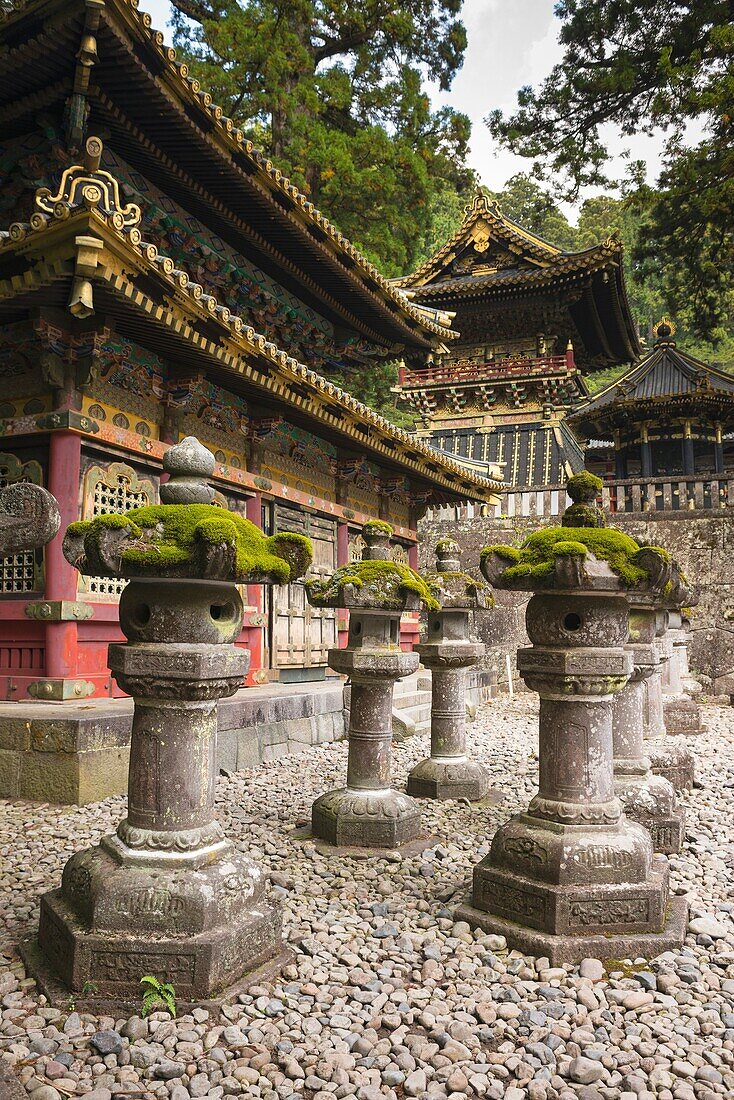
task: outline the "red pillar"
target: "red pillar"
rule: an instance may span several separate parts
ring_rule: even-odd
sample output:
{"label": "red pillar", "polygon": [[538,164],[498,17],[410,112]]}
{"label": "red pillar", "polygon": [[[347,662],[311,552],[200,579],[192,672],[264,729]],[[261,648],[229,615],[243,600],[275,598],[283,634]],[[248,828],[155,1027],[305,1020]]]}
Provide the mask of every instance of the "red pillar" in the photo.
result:
{"label": "red pillar", "polygon": [[[45,598],[49,601],[75,601],[77,592],[77,572],[65,559],[62,552],[63,536],[69,524],[78,520],[79,512],[79,490],[81,475],[81,436],[67,431],[57,431],[50,434],[48,488],[58,502],[61,516],[61,529],[59,535],[46,547],[45,556],[46,579],[45,584]],[[78,675],[78,627],[75,621],[65,622],[47,622],[45,638],[45,678],[63,679],[74,678]]]}

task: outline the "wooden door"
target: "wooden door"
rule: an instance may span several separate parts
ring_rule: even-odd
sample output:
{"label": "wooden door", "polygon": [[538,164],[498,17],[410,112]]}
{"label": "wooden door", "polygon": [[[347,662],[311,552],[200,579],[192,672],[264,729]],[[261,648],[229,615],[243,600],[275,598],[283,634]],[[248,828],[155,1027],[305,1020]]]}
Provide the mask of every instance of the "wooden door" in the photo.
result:
{"label": "wooden door", "polygon": [[[271,645],[272,667],[276,669],[298,669],[321,668],[327,665],[328,649],[337,645],[337,622],[335,609],[315,609],[308,604],[303,583],[272,588],[271,621]],[[274,505],[274,532],[289,531],[303,534],[312,539],[314,558],[307,577],[331,575],[336,567],[336,525],[334,521],[280,505]]]}

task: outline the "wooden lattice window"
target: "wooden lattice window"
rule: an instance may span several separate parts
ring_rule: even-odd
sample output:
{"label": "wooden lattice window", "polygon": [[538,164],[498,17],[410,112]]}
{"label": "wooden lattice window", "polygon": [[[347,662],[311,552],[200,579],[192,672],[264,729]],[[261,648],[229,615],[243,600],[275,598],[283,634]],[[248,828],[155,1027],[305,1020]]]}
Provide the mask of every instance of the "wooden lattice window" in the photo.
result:
{"label": "wooden lattice window", "polygon": [[[43,550],[39,549],[26,551],[0,559],[0,594],[9,595],[43,591]],[[42,472],[40,464],[34,460],[23,463],[13,454],[3,453],[0,456],[0,489],[21,482],[30,482],[42,485]]]}
{"label": "wooden lattice window", "polygon": [[[156,500],[157,492],[153,482],[139,477],[133,468],[123,463],[114,463],[107,467],[93,466],[87,472],[84,480],[83,519],[90,519],[103,514],[124,514],[132,509],[149,505]],[[80,577],[80,589],[90,597],[105,601],[117,600],[127,582],[118,578],[96,577]]]}
{"label": "wooden lattice window", "polygon": [[399,543],[393,543],[392,550],[392,558],[394,562],[406,565],[409,565],[408,551],[407,547]]}
{"label": "wooden lattice window", "polygon": [[348,546],[348,550],[349,564],[362,561],[362,552],[366,544],[364,539],[360,532],[350,532]]}

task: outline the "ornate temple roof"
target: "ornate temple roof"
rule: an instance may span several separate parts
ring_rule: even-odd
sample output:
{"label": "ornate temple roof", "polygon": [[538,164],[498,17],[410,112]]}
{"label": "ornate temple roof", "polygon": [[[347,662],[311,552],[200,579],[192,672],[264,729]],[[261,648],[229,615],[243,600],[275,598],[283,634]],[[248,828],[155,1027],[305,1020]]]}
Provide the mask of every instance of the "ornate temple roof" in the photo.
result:
{"label": "ornate temple roof", "polygon": [[82,321],[96,313],[114,318],[119,331],[174,362],[185,363],[188,369],[199,367],[237,391],[256,396],[276,412],[286,410],[289,420],[359,449],[441,494],[494,501],[502,485],[498,477],[469,471],[456,460],[437,454],[432,448],[368,408],[338,386],[297,361],[246,324],[141,235],[139,207],[122,201],[115,177],[100,167],[103,143],[93,136],[87,140],[85,162],[65,169],[56,194],[43,187],[37,193],[35,211],[28,222],[16,222],[0,234],[0,318],[16,319],[39,304],[64,309]]}
{"label": "ornate temple roof", "polygon": [[616,426],[631,420],[643,420],[664,411],[672,415],[687,415],[697,418],[707,414],[734,423],[734,376],[713,368],[678,348],[673,338],[675,326],[665,317],[654,330],[658,339],[653,349],[643,360],[601,391],[581,404],[569,418],[575,426],[586,435],[602,436]]}
{"label": "ornate temple roof", "polygon": [[496,202],[479,193],[467,208],[462,224],[447,242],[413,273],[395,281],[395,285],[411,295],[414,301],[450,307],[466,299],[512,299],[549,291],[568,293],[569,311],[582,337],[589,357],[599,364],[623,362],[636,359],[641,351],[627,297],[622,264],[623,245],[615,234],[594,247],[578,252],[566,252],[528,231],[504,215]]}
{"label": "ornate temple roof", "polygon": [[12,8],[0,10],[0,126],[8,136],[20,129],[27,118],[64,105],[72,138],[82,145],[83,120],[88,119],[88,132],[107,130],[114,145],[154,179],[165,180],[166,193],[194,198],[210,225],[287,285],[293,286],[339,323],[350,322],[376,343],[400,346],[415,353],[456,337],[444,312],[409,301],[403,291],[384,277],[336,227],[241,132],[166,45],[163,34],[152,29],[150,16],[138,11],[138,0],[17,0]]}

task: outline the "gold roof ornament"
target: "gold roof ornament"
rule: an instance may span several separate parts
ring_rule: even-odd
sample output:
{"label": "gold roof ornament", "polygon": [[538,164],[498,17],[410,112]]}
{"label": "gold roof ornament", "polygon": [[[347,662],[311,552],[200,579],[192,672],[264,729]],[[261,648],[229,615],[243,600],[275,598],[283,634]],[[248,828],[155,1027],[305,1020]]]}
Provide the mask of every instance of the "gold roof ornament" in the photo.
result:
{"label": "gold roof ornament", "polygon": [[660,321],[654,326],[652,330],[657,342],[662,343],[670,342],[675,334],[677,328],[674,322],[668,318],[667,314],[664,314]]}
{"label": "gold roof ornament", "polygon": [[104,145],[99,137],[91,136],[86,141],[83,165],[74,165],[64,170],[57,193],[53,194],[46,186],[35,192],[37,212],[57,218],[68,216],[72,209],[84,206],[89,209],[100,208],[110,219],[115,228],[122,230],[138,225],[141,219],[140,207],[133,203],[125,204],[121,200],[118,181],[108,172],[99,168]]}

